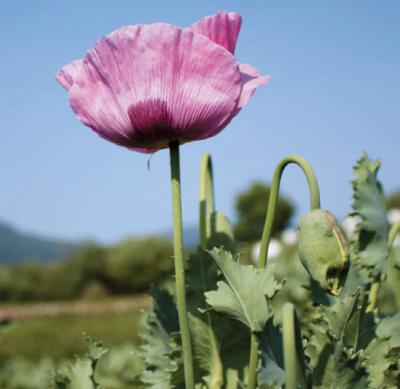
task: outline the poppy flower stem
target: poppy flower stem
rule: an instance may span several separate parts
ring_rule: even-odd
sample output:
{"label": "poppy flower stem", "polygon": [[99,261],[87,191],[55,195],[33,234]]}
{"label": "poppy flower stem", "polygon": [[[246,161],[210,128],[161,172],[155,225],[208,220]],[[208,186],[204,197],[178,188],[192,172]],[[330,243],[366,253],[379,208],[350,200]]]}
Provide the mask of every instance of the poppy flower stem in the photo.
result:
{"label": "poppy flower stem", "polygon": [[185,284],[185,270],[183,248],[183,237],[182,214],[181,194],[180,167],[179,141],[169,143],[170,155],[171,177],[172,203],[173,213],[173,227],[174,255],[176,290],[176,296],[178,313],[181,336],[183,355],[185,383],[185,389],[194,389],[194,378],[191,339],[186,305]]}
{"label": "poppy flower stem", "polygon": [[[318,182],[315,174],[309,163],[303,158],[297,155],[290,155],[280,161],[275,170],[273,177],[268,204],[267,213],[262,236],[260,250],[258,260],[258,268],[265,268],[267,264],[268,249],[271,238],[273,225],[275,217],[281,179],[284,169],[290,164],[295,164],[299,166],[306,176],[310,194],[310,206],[311,210],[318,209],[320,208],[320,196]],[[254,389],[256,385],[256,377],[258,361],[258,349],[256,337],[252,333],[251,342],[248,382],[247,389]]]}
{"label": "poppy flower stem", "polygon": [[212,214],[215,210],[215,200],[213,182],[213,177],[212,160],[210,154],[205,154],[201,160],[200,175],[199,212],[199,225],[200,241],[200,245],[203,249],[207,249],[207,217]]}

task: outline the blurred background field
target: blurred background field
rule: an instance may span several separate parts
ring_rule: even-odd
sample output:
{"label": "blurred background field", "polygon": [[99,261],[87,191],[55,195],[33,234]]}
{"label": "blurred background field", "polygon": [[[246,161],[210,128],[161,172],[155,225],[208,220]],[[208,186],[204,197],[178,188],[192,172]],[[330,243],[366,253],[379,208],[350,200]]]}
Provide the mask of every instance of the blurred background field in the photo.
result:
{"label": "blurred background field", "polygon": [[[49,240],[45,240],[30,236],[28,241],[25,234],[14,231],[14,241],[0,236],[0,299],[0,319],[4,324],[0,339],[0,362],[18,356],[35,361],[44,355],[59,360],[84,353],[86,346],[83,336],[84,332],[97,339],[102,339],[107,347],[138,343],[142,315],[144,310],[151,305],[151,299],[146,293],[150,287],[167,283],[173,272],[172,246],[168,235],[125,239],[116,244],[105,246],[91,241],[73,245],[63,242],[60,247],[69,247],[70,255],[58,257],[60,251],[54,248],[59,243]],[[257,257],[258,242],[261,236],[269,193],[269,185],[259,182],[255,182],[236,195],[236,222],[234,226],[235,235],[240,243],[241,261],[249,263]],[[278,206],[273,238],[270,248],[270,258],[279,257],[291,258],[295,252],[296,232],[290,225],[295,206],[289,199],[281,196]],[[387,199],[388,214],[392,223],[399,218],[400,194],[395,193]],[[32,256],[15,256],[21,246],[18,242],[35,242],[34,248],[41,247],[41,251],[31,250]],[[187,230],[187,253],[196,246],[197,234],[195,228]],[[351,230],[351,224],[347,218],[343,223],[344,228]],[[301,267],[295,266],[296,272],[301,273]],[[1,231],[11,230],[5,225]]]}

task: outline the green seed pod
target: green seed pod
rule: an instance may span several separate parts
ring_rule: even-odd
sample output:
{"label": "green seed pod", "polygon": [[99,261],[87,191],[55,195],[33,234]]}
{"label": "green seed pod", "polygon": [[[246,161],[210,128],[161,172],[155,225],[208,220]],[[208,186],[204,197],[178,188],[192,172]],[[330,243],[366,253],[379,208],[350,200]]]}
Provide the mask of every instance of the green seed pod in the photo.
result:
{"label": "green seed pod", "polygon": [[340,229],[334,216],[332,213],[318,209],[308,213],[301,219],[298,227],[299,235],[299,254],[301,262],[312,278],[319,283],[322,288],[334,295],[338,295],[346,277],[349,266],[349,255],[348,246],[343,233]]}

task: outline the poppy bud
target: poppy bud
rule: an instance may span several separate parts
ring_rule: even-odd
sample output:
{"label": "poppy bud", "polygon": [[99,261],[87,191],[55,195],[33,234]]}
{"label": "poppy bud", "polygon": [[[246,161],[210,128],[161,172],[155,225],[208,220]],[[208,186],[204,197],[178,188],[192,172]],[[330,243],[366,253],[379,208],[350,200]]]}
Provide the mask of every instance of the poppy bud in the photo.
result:
{"label": "poppy bud", "polygon": [[349,255],[348,246],[343,233],[340,229],[334,216],[332,213],[318,209],[308,213],[301,219],[298,227],[299,235],[299,253],[300,259],[303,265],[312,278],[319,283],[322,288],[335,295],[339,294],[349,267]]}

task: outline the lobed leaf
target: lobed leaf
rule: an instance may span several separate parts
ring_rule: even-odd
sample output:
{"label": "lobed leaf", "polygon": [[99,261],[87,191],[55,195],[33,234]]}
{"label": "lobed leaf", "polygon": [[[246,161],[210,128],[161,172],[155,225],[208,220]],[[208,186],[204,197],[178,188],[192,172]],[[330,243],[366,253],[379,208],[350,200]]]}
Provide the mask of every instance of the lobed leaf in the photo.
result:
{"label": "lobed leaf", "polygon": [[225,281],[221,281],[217,282],[218,290],[205,293],[207,303],[216,311],[226,314],[248,326],[252,332],[262,331],[267,321],[272,315],[267,299],[273,297],[281,285],[276,280],[273,275],[272,266],[270,266],[266,269],[257,269],[252,266],[240,264],[237,260],[232,257],[232,254],[221,249],[214,249],[210,253],[214,259],[223,274]]}
{"label": "lobed leaf", "polygon": [[381,185],[377,178],[378,171],[380,167],[380,161],[372,161],[364,154],[354,167],[353,196],[353,215],[357,217],[358,221],[352,241],[352,247],[355,260],[358,266],[367,271],[369,279],[374,279],[385,276],[388,260],[389,251],[387,241],[390,227],[387,218],[385,205],[385,201]]}

